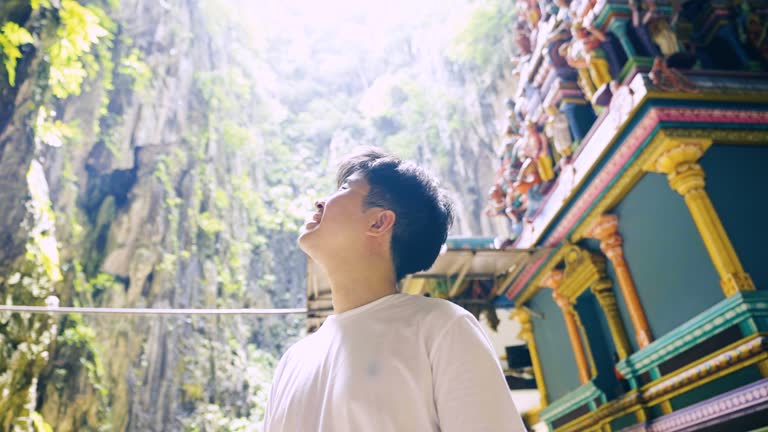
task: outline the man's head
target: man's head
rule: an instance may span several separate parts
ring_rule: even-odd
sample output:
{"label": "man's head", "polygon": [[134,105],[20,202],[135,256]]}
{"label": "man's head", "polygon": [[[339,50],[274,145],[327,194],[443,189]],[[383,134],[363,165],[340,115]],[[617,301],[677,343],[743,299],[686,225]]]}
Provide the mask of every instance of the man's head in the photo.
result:
{"label": "man's head", "polygon": [[436,179],[420,167],[411,162],[404,161],[375,148],[365,148],[357,151],[341,162],[337,172],[337,191],[315,204],[316,210],[313,220],[305,224],[299,238],[300,247],[319,263],[343,257],[352,265],[350,258],[378,258],[390,260],[397,281],[408,274],[427,269],[433,264],[444,242],[453,219],[452,205],[440,188]]}

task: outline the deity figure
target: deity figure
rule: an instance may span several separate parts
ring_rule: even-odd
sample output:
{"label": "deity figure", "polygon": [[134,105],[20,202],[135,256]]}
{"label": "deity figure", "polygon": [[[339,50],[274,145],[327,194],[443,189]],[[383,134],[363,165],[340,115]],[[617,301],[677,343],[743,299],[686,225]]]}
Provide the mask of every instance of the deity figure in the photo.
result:
{"label": "deity figure", "polygon": [[521,154],[519,157],[523,160],[523,164],[521,168],[521,176],[527,165],[533,165],[541,182],[545,182],[554,178],[554,171],[552,165],[552,159],[549,150],[548,142],[544,134],[538,131],[536,124],[531,121],[527,121],[525,127],[525,131],[522,139],[524,144],[520,149]]}
{"label": "deity figure", "polygon": [[491,217],[505,214],[506,204],[505,200],[506,196],[502,184],[497,182],[488,190],[488,204],[486,208],[486,215],[491,216]]}
{"label": "deity figure", "polygon": [[606,38],[605,34],[592,27],[584,27],[580,21],[575,21],[572,26],[573,41],[561,47],[561,52],[570,66],[577,70],[579,77],[578,81],[582,90],[590,101],[598,88],[612,81],[605,53],[600,45]]}
{"label": "deity figure", "polygon": [[535,28],[538,24],[541,17],[542,12],[540,8],[537,0],[518,0],[517,3],[518,11],[518,15],[523,17]]}
{"label": "deity figure", "polygon": [[650,76],[652,80],[659,88],[669,91],[677,91],[696,92],[695,85],[675,68],[691,68],[695,63],[696,59],[694,55],[684,50],[676,35],[675,28],[680,15],[681,5],[676,1],[672,3],[674,15],[670,18],[658,11],[655,0],[648,0],[647,9],[641,20],[639,11],[634,0],[629,0],[629,5],[632,11],[632,20],[639,36],[651,50],[658,53],[654,61]]}
{"label": "deity figure", "polygon": [[573,141],[567,117],[553,105],[549,105],[547,108],[548,119],[545,125],[545,134],[552,142],[559,155],[560,155],[566,163],[573,152],[571,148]]}
{"label": "deity figure", "polygon": [[765,10],[763,10],[763,16],[761,16],[760,10],[748,2],[742,2],[738,20],[739,24],[738,28],[740,39],[744,44],[749,44],[764,61],[768,60],[768,21],[764,18]]}
{"label": "deity figure", "polygon": [[629,0],[629,5],[632,11],[633,24],[638,30],[638,34],[648,45],[651,41],[658,49],[659,54],[666,59],[667,66],[679,68],[691,68],[695,62],[695,56],[685,51],[677,36],[675,29],[680,16],[681,4],[675,0],[672,4],[674,13],[671,18],[660,12],[657,7],[655,0],[646,1],[647,9],[640,20],[640,12],[636,6],[634,0]]}
{"label": "deity figure", "polygon": [[557,8],[556,19],[557,23],[567,22],[565,23],[570,23],[572,19],[570,8],[571,0],[555,0],[555,4]]}
{"label": "deity figure", "polygon": [[[529,30],[525,22],[521,20],[518,20],[515,26],[515,32],[514,39],[521,57],[529,56],[532,52],[531,39],[531,35]],[[519,57],[517,60],[520,61]]]}

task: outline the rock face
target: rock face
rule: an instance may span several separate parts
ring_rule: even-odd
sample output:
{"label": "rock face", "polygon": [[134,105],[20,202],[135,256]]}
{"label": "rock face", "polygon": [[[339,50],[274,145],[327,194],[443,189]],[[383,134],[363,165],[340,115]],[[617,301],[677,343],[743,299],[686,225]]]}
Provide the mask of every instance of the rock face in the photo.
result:
{"label": "rock face", "polygon": [[[89,59],[97,63],[79,93],[61,99],[52,95],[46,81],[53,68],[43,57],[60,29],[52,18],[80,9],[74,1],[33,9],[23,1],[3,7],[3,19],[10,17],[35,34],[35,43],[22,46],[24,54],[16,68],[16,86],[10,86],[4,76],[1,96],[9,116],[0,123],[0,239],[0,292],[5,303],[42,305],[47,296],[57,294],[64,305],[92,305],[108,307],[271,307],[273,294],[284,307],[302,305],[304,260],[295,247],[285,248],[286,238],[294,235],[258,225],[253,208],[264,204],[256,193],[250,203],[233,196],[231,182],[236,177],[240,189],[256,191],[260,173],[237,159],[244,155],[228,147],[209,112],[216,101],[201,88],[204,74],[219,74],[227,57],[207,33],[198,2],[124,0],[117,9],[100,10],[114,19],[110,34],[92,46]],[[179,430],[202,403],[219,403],[232,418],[248,416],[253,404],[250,395],[258,391],[243,382],[242,374],[257,356],[245,349],[264,329],[281,326],[296,332],[300,323],[278,318],[266,324],[248,317],[213,319],[74,317],[59,322],[45,315],[1,314],[0,319],[0,430],[28,430],[40,415],[58,431],[95,430],[109,423],[114,430]],[[40,108],[57,112],[49,116],[76,129],[59,148],[40,140]],[[134,50],[143,53],[141,60],[154,73],[142,89],[129,61]],[[280,343],[261,344],[263,348],[277,355],[286,341],[284,330]],[[271,284],[280,284],[281,292],[266,292]],[[283,248],[269,248],[269,241]]]}
{"label": "rock face", "polygon": [[[0,9],[1,21],[12,20],[34,36],[34,43],[21,43],[13,87],[5,69],[0,76],[0,293],[5,304],[44,305],[47,296],[58,295],[62,305],[164,308],[303,307],[306,261],[295,245],[297,197],[313,184],[335,152],[360,142],[361,133],[333,125],[332,132],[287,129],[286,122],[300,129],[305,102],[276,98],[263,89],[246,48],[227,26],[218,26],[211,18],[218,4],[213,0],[124,0],[84,6],[73,0],[31,5],[24,1],[4,2]],[[212,412],[225,418],[257,419],[265,398],[260,376],[304,325],[297,317],[63,317],[0,313],[0,430],[29,430],[44,419],[58,431],[96,430],[108,424],[112,430],[208,430],[197,421]],[[461,77],[443,70],[440,83],[473,114],[462,127],[438,121],[433,125],[441,146],[422,145],[414,155],[439,173],[454,196],[460,216],[454,234],[491,234],[483,212],[482,188],[491,183],[497,132],[495,123],[508,77],[499,71],[487,85],[470,74]],[[87,48],[71,58],[60,59],[55,48],[63,38]],[[364,133],[371,142],[382,144],[377,127]],[[274,114],[276,105],[289,112],[287,121]],[[369,86],[365,86],[349,91],[358,98]],[[87,78],[68,87],[66,83],[80,75]],[[424,69],[447,67],[439,61]]]}

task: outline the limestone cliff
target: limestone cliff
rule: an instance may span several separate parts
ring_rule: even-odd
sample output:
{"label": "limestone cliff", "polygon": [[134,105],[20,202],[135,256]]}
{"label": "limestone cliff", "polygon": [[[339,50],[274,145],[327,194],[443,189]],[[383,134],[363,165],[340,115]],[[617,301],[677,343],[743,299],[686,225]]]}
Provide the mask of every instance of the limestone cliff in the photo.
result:
{"label": "limestone cliff", "polygon": [[[483,215],[484,191],[493,176],[499,114],[512,78],[502,65],[508,55],[500,51],[491,69],[472,72],[415,37],[393,42],[386,51],[371,54],[358,64],[290,58],[286,47],[299,41],[271,36],[266,47],[242,37],[255,25],[221,0],[102,0],[12,0],[0,4],[0,39],[5,67],[0,70],[0,290],[4,304],[43,305],[53,295],[65,306],[184,308],[303,306],[306,260],[294,244],[301,210],[310,208],[309,197],[329,192],[331,163],[350,146],[367,143],[383,145],[432,166],[455,197],[460,218],[453,234],[491,234],[491,228]],[[266,398],[265,387],[273,361],[298,334],[303,321],[296,317],[268,318],[236,317],[206,318],[54,316],[0,313],[0,430],[33,430],[48,422],[57,431],[98,430],[211,430],[210,418],[256,423]],[[360,101],[386,75],[399,77],[386,90],[395,96],[391,113],[365,113]],[[329,42],[315,35],[312,43],[328,48]],[[319,66],[335,63],[333,74]],[[414,50],[402,55],[407,44]]]}

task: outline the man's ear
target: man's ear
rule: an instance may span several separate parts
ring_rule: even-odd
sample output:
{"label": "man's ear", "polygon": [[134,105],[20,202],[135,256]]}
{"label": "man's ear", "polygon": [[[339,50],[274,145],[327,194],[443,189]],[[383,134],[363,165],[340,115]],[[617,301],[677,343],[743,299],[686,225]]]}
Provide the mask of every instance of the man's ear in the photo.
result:
{"label": "man's ear", "polygon": [[397,217],[393,211],[383,209],[377,211],[372,218],[366,234],[377,237],[382,235],[391,230]]}

